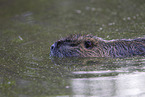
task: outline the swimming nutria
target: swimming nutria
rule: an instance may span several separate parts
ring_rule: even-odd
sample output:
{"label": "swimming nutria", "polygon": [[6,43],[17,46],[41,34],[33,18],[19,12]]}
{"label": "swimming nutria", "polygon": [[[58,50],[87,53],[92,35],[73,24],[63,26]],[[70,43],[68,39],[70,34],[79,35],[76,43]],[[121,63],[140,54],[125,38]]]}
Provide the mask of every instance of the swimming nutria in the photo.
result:
{"label": "swimming nutria", "polygon": [[50,56],[63,57],[128,57],[138,55],[145,55],[145,38],[129,39],[125,39],[107,40],[103,40],[103,39],[96,36],[90,35],[72,35],[68,37],[61,40],[59,40],[52,45],[51,48]]}

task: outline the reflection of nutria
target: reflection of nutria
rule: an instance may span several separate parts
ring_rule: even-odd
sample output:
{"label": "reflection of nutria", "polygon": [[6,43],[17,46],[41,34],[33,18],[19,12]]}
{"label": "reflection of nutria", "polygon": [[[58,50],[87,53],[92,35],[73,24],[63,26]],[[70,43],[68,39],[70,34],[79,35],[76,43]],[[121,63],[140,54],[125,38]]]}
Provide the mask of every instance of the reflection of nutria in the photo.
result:
{"label": "reflection of nutria", "polygon": [[52,45],[51,48],[50,56],[63,57],[126,57],[138,55],[145,55],[145,38],[129,39],[124,39],[108,40],[104,40],[101,38],[95,36],[89,35],[72,35],[64,39],[60,40],[59,40]]}

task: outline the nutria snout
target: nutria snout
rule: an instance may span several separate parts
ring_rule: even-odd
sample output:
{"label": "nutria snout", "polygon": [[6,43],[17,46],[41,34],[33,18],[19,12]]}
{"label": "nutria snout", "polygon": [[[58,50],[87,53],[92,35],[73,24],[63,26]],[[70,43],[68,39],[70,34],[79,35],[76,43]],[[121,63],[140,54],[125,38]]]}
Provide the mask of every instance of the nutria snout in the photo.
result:
{"label": "nutria snout", "polygon": [[128,57],[138,55],[145,55],[145,38],[129,39],[123,39],[109,40],[105,40],[96,36],[90,35],[72,35],[70,36],[65,38],[57,41],[51,46],[50,56],[61,57]]}

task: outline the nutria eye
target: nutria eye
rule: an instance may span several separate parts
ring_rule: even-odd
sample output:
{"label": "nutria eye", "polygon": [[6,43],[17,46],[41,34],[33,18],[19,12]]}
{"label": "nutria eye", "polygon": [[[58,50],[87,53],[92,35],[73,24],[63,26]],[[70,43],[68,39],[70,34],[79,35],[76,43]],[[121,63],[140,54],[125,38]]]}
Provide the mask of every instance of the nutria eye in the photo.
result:
{"label": "nutria eye", "polygon": [[89,49],[93,48],[93,42],[89,41],[85,41],[85,43],[84,44],[85,48]]}

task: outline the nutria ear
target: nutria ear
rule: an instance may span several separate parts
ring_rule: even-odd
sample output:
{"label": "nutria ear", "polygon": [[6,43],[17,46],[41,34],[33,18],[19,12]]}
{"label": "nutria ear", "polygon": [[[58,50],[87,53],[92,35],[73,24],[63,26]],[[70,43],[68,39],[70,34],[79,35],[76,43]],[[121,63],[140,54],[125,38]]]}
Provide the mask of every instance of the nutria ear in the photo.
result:
{"label": "nutria ear", "polygon": [[76,40],[81,36],[83,35],[80,34],[72,34],[67,37],[63,39],[65,40]]}

